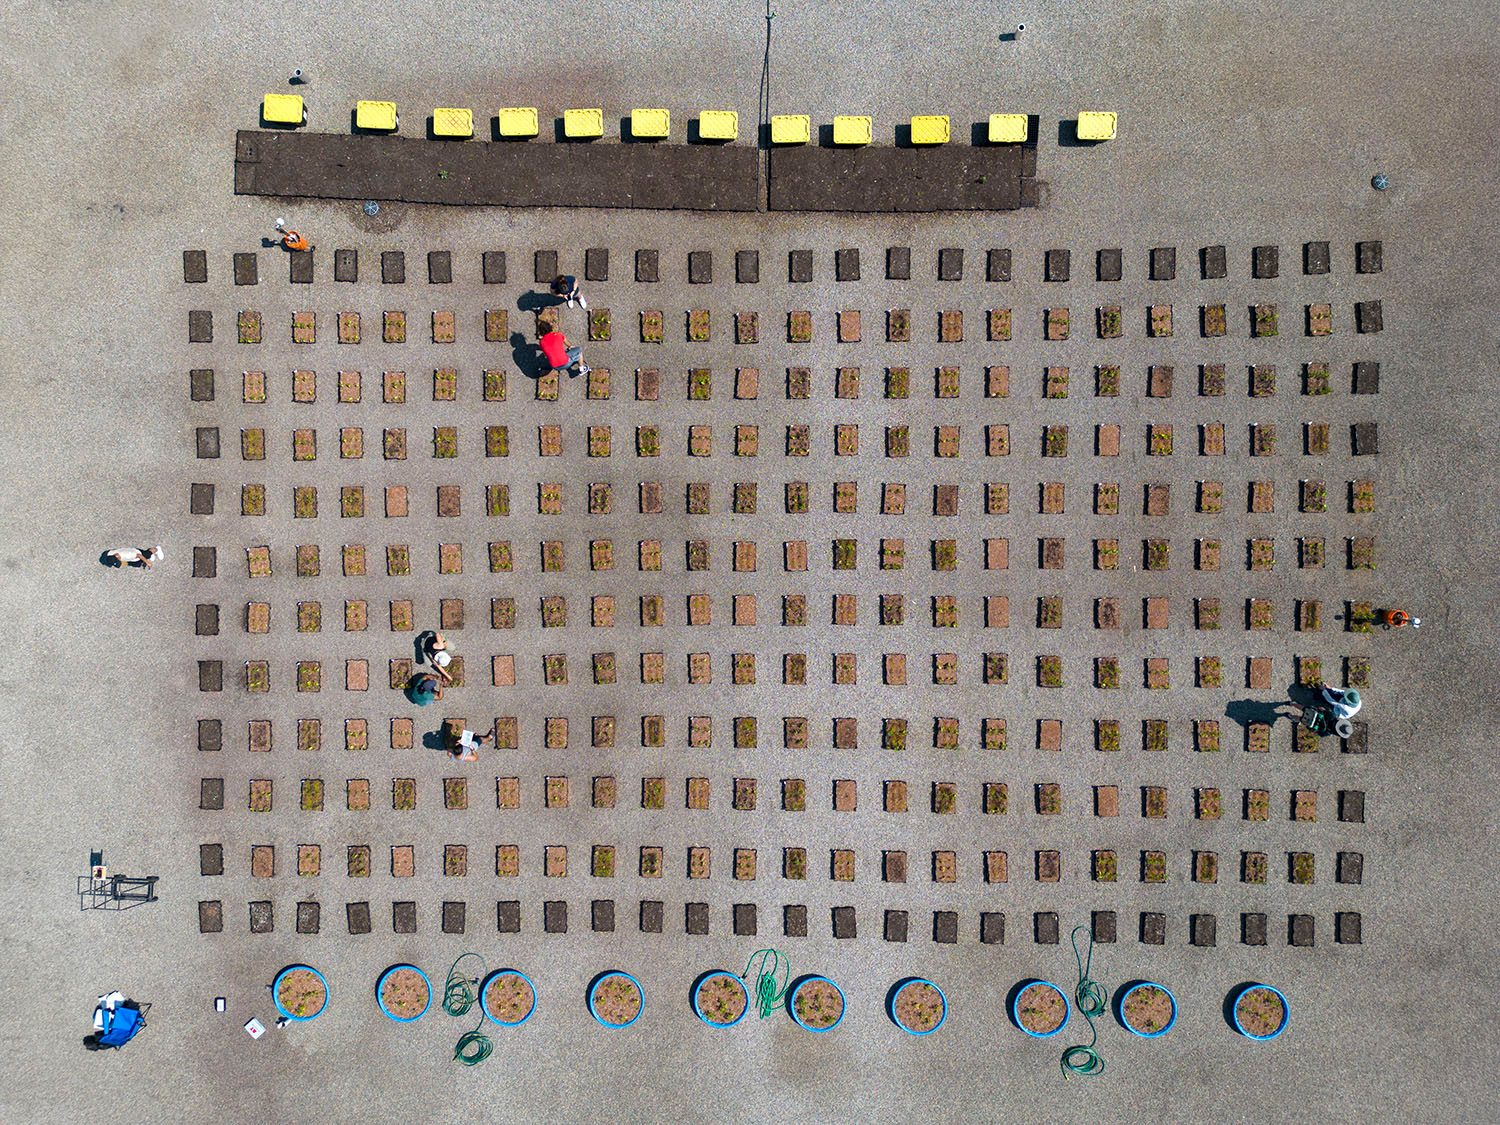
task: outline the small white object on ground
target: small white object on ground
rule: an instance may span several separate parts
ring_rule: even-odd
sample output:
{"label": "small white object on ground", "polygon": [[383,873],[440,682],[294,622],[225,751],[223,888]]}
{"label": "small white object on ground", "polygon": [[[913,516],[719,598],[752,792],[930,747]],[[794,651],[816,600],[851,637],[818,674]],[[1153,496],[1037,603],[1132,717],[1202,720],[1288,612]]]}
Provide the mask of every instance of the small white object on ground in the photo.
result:
{"label": "small white object on ground", "polygon": [[226,997],[215,997],[214,1006],[216,1012],[225,1012],[227,1004]]}
{"label": "small white object on ground", "polygon": [[252,1039],[258,1039],[264,1034],[266,1030],[259,1020],[253,1017],[243,1026]]}

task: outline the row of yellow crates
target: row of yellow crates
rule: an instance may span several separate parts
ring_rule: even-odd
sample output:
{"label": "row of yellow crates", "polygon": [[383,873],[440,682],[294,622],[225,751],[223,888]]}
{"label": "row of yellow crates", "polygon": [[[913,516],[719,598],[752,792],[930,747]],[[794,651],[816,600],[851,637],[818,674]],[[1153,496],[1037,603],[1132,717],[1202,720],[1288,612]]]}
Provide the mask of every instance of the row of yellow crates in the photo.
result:
{"label": "row of yellow crates", "polygon": [[[270,93],[263,98],[262,115],[265,124],[297,127],[307,123],[306,107],[300,95]],[[355,105],[355,128],[375,132],[396,132],[399,127],[399,116],[395,102],[361,100]],[[468,140],[475,134],[472,109],[439,106],[432,111],[432,128],[434,136]],[[496,118],[499,137],[521,139],[539,135],[539,116],[536,107],[501,107]],[[563,116],[564,137],[581,141],[603,137],[604,117],[602,108],[566,109]],[[630,132],[635,139],[666,139],[670,132],[670,111],[663,108],[635,108],[630,113]],[[698,136],[705,141],[735,141],[738,137],[738,114],[732,111],[704,110],[698,117]],[[990,143],[1023,143],[1028,140],[1029,118],[1025,113],[990,114],[987,133]],[[772,144],[808,144],[811,139],[811,118],[807,115],[774,115],[770,121]],[[945,115],[921,115],[910,117],[911,144],[923,145],[944,144],[950,140],[950,118]],[[873,142],[872,119],[868,116],[840,116],[833,118],[833,143],[837,145],[866,145]],[[1109,140],[1115,138],[1117,117],[1113,112],[1084,111],[1078,114],[1077,134],[1080,140]]]}

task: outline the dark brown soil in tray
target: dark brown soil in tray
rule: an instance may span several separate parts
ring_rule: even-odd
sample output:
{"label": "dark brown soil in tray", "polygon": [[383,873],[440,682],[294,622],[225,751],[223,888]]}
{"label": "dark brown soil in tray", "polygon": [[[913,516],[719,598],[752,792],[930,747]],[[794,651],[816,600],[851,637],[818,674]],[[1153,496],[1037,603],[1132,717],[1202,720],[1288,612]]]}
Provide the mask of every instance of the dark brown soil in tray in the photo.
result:
{"label": "dark brown soil in tray", "polygon": [[309,1018],[318,1014],[326,1004],[327,992],[322,980],[309,969],[292,969],[283,976],[278,986],[277,999],[284,1010],[298,1017]]}
{"label": "dark brown soil in tray", "polygon": [[1236,1002],[1235,1012],[1240,1025],[1248,1034],[1255,1036],[1268,1036],[1280,1027],[1285,1015],[1284,1004],[1278,995],[1267,988],[1252,988],[1245,991]]}
{"label": "dark brown soil in tray", "polygon": [[740,1018],[747,1006],[747,994],[744,985],[738,978],[725,973],[719,973],[705,980],[698,990],[697,1001],[700,1012],[708,1022],[720,1025],[728,1025]]}
{"label": "dark brown soil in tray", "polygon": [[830,981],[815,979],[804,983],[795,994],[794,1009],[799,1019],[808,1026],[814,1028],[829,1028],[841,1018],[844,1006],[843,996]]}
{"label": "dark brown soil in tray", "polygon": [[520,1023],[534,1007],[535,997],[532,987],[523,977],[514,973],[502,973],[487,985],[483,999],[485,1010],[498,1021],[509,1024]]}
{"label": "dark brown soil in tray", "polygon": [[1141,986],[1132,991],[1123,1003],[1122,1012],[1125,1021],[1133,1028],[1143,1033],[1152,1034],[1164,1028],[1171,1021],[1173,1005],[1169,994],[1163,989],[1152,986]]}
{"label": "dark brown soil in tray", "polygon": [[410,1019],[415,1018],[425,1010],[430,1000],[430,987],[421,974],[413,968],[401,966],[388,974],[381,985],[381,999],[388,1012],[396,1018]]}
{"label": "dark brown soil in tray", "polygon": [[903,1027],[916,1032],[930,1031],[940,1022],[944,1014],[945,1004],[941,994],[933,985],[923,982],[911,982],[904,986],[897,995],[894,1002],[894,1012],[897,1020]]}
{"label": "dark brown soil in tray", "polygon": [[1039,1034],[1047,1034],[1057,1030],[1062,1024],[1066,1015],[1065,999],[1057,989],[1047,984],[1036,983],[1027,987],[1020,995],[1017,1006],[1020,1022],[1026,1029]]}
{"label": "dark brown soil in tray", "polygon": [[623,1026],[635,1018],[641,1008],[641,994],[635,984],[625,976],[610,976],[599,982],[593,992],[593,1010],[601,1021],[612,1026]]}

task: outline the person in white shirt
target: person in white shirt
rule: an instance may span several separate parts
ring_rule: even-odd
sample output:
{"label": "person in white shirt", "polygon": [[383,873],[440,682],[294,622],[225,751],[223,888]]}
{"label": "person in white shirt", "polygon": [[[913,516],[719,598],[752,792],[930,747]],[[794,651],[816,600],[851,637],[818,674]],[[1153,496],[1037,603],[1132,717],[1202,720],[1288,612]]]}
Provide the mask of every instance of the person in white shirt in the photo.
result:
{"label": "person in white shirt", "polygon": [[434,632],[432,636],[427,642],[425,647],[427,655],[433,666],[433,670],[447,683],[452,683],[452,675],[446,670],[452,658],[447,641],[440,632]]}
{"label": "person in white shirt", "polygon": [[106,556],[114,561],[115,565],[121,567],[137,565],[149,569],[154,561],[159,561],[164,557],[162,547],[158,545],[150,547],[135,547],[117,548],[106,552]]}

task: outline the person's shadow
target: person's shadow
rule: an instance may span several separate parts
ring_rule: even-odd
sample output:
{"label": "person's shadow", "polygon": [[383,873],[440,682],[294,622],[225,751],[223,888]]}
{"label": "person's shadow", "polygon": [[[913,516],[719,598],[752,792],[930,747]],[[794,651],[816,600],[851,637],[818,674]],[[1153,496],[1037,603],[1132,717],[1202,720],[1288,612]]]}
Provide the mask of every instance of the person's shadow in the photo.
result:
{"label": "person's shadow", "polygon": [[1252,723],[1264,723],[1272,726],[1282,716],[1278,709],[1286,704],[1282,702],[1272,702],[1248,699],[1231,701],[1226,707],[1226,718],[1248,730]]}
{"label": "person's shadow", "polygon": [[425,733],[422,737],[422,744],[425,749],[448,751],[443,730],[441,729]]}
{"label": "person's shadow", "polygon": [[534,380],[539,379],[552,369],[540,352],[540,348],[519,332],[511,333],[510,340],[513,351],[513,361],[518,372],[523,376]]}
{"label": "person's shadow", "polygon": [[424,630],[413,639],[414,653],[414,666],[419,667],[425,663],[428,655],[427,650],[428,643],[436,637],[435,632],[431,630]]}
{"label": "person's shadow", "polygon": [[523,312],[536,312],[543,309],[565,304],[565,298],[547,291],[542,292],[532,291],[527,291],[518,298],[517,305],[518,309]]}
{"label": "person's shadow", "polygon": [[1292,703],[1305,707],[1324,702],[1319,689],[1306,686],[1298,681],[1294,681],[1287,687],[1288,697]]}

